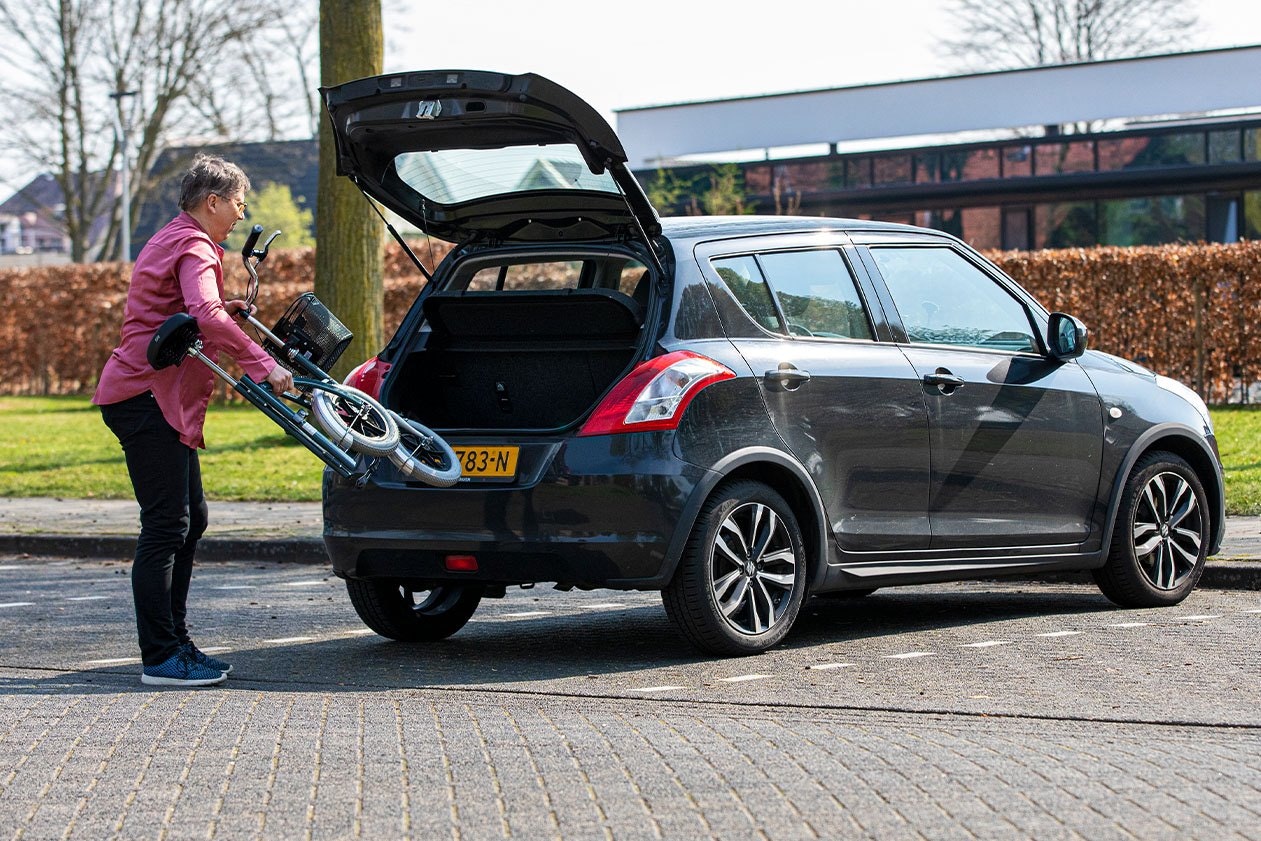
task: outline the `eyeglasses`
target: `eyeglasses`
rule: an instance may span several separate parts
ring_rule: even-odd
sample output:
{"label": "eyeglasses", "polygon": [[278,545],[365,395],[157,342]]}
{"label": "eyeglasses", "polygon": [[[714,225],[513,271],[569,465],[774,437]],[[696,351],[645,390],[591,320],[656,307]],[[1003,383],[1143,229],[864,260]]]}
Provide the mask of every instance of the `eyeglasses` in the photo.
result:
{"label": "eyeglasses", "polygon": [[239,214],[244,215],[248,207],[248,203],[244,201],[239,201],[227,196],[220,194],[214,194],[234,204]]}

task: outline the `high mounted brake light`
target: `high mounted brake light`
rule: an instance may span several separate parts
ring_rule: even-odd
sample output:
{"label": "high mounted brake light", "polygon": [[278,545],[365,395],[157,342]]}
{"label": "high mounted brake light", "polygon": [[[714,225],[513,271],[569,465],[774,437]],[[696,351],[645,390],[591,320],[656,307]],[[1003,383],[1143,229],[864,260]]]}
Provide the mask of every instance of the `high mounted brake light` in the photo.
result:
{"label": "high mounted brake light", "polygon": [[704,388],[712,383],[735,378],[735,373],[721,363],[690,351],[677,351],[642,362],[613,388],[578,432],[578,436],[586,436],[675,429],[692,399]]}
{"label": "high mounted brake light", "polygon": [[374,356],[352,370],[345,378],[343,383],[366,393],[374,399],[378,399],[384,375],[391,369],[391,364],[383,361]]}

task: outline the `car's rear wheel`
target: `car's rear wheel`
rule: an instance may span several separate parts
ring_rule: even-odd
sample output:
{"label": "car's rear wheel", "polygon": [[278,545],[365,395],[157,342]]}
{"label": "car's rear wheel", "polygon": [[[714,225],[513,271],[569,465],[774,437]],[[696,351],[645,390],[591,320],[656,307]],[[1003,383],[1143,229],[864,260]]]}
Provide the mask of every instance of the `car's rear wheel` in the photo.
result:
{"label": "car's rear wheel", "polygon": [[426,590],[413,590],[396,582],[357,579],[346,579],[347,590],[355,610],[370,629],[387,638],[405,642],[437,641],[451,636],[465,625],[478,607],[484,590],[478,585],[445,585]]}
{"label": "car's rear wheel", "polygon": [[1104,567],[1094,571],[1095,581],[1105,595],[1116,604],[1127,607],[1151,607],[1177,604],[1189,595],[1202,575],[1209,545],[1210,519],[1206,497],[1202,484],[1189,464],[1177,455],[1158,451],[1144,456],[1135,466],[1126,484],[1119,507],[1109,557]]}
{"label": "car's rear wheel", "polygon": [[720,654],[741,655],[759,653],[783,640],[799,613],[806,587],[806,557],[801,533],[792,509],[780,494],[761,482],[737,481],[720,486],[704,504],[674,577],[662,594],[668,617],[688,640],[704,650]]}

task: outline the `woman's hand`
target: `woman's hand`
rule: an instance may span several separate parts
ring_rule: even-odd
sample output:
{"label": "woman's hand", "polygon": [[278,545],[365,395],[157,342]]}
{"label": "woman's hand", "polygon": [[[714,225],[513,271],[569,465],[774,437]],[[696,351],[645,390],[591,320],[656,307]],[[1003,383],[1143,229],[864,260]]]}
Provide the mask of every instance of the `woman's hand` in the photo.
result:
{"label": "woman's hand", "polygon": [[266,382],[271,386],[273,393],[280,394],[289,391],[293,388],[293,377],[292,373],[278,363],[266,377]]}
{"label": "woman's hand", "polygon": [[247,315],[253,315],[257,310],[256,306],[249,305],[243,300],[237,300],[226,301],[224,304],[225,311],[232,317],[236,319],[240,319]]}

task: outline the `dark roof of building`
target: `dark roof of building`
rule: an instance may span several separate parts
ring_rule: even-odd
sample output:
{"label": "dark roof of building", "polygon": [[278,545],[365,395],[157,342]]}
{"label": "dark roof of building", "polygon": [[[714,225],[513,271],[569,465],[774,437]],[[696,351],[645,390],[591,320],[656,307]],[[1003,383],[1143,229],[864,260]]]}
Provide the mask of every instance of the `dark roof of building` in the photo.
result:
{"label": "dark roof of building", "polygon": [[316,139],[244,143],[229,143],[171,148],[162,153],[154,164],[153,173],[158,174],[158,186],[143,197],[137,224],[132,234],[133,258],[148,239],[178,211],[180,181],[187,166],[198,152],[218,155],[240,166],[249,178],[254,191],[269,183],[287,185],[298,205],[315,213],[318,182],[318,143]]}
{"label": "dark roof of building", "polygon": [[62,203],[62,194],[59,186],[51,174],[44,173],[37,176],[17,191],[0,205],[0,214],[17,215],[33,212],[39,213],[51,210]]}

